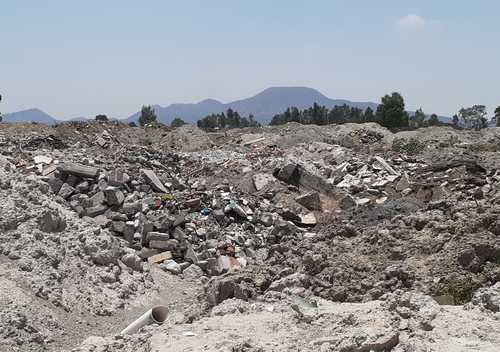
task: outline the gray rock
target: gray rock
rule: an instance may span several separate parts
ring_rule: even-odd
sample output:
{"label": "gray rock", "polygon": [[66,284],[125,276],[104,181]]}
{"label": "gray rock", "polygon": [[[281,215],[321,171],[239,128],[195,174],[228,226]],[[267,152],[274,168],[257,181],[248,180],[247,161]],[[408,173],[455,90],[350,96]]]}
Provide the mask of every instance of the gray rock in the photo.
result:
{"label": "gray rock", "polygon": [[320,197],[318,192],[312,191],[314,192],[309,192],[300,196],[295,199],[295,201],[305,207],[309,210],[321,210],[321,202]]}
{"label": "gray rock", "polygon": [[168,193],[168,191],[165,187],[161,182],[157,176],[152,170],[148,169],[141,169],[141,171],[143,175],[148,183],[155,191],[164,193]]}
{"label": "gray rock", "polygon": [[178,263],[173,260],[167,260],[160,264],[160,268],[171,273],[175,275],[177,275],[182,273],[182,267]]}
{"label": "gray rock", "polygon": [[143,263],[141,259],[138,255],[131,253],[127,254],[125,254],[121,259],[122,262],[128,267],[129,267],[135,271],[142,272],[143,270]]}
{"label": "gray rock", "polygon": [[93,179],[97,177],[98,173],[98,169],[93,167],[83,165],[74,163],[62,163],[64,164],[60,164],[57,168],[60,172],[77,176],[84,178],[89,178]]}
{"label": "gray rock", "polygon": [[86,211],[86,215],[90,217],[95,217],[99,215],[103,215],[106,211],[108,208],[107,206],[102,204],[94,207],[87,208]]}
{"label": "gray rock", "polygon": [[120,205],[124,202],[125,197],[123,193],[120,189],[112,187],[108,187],[104,192],[106,199],[107,204],[111,206],[114,205]]}
{"label": "gray rock", "polygon": [[75,189],[68,184],[66,183],[64,183],[61,187],[59,191],[58,190],[58,195],[65,199],[69,198],[75,191]]}

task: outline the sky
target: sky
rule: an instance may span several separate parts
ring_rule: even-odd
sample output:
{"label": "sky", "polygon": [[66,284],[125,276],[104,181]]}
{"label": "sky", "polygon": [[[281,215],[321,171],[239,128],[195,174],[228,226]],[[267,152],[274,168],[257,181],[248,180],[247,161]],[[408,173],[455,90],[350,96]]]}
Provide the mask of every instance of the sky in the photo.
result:
{"label": "sky", "polygon": [[50,0],[0,0],[0,93],[3,97],[0,108],[3,113],[37,107],[57,118],[92,117],[101,113],[117,118],[126,117],[139,110],[141,105],[197,102],[210,97],[225,102],[252,96],[270,86],[305,86],[314,88],[331,98],[379,102],[381,95],[395,91],[403,95],[410,111],[422,107],[425,112],[451,116],[461,107],[476,104],[486,105],[490,112],[500,104],[500,27],[498,20],[500,0],[249,0],[163,0],[131,1],[127,0],[85,1]]}

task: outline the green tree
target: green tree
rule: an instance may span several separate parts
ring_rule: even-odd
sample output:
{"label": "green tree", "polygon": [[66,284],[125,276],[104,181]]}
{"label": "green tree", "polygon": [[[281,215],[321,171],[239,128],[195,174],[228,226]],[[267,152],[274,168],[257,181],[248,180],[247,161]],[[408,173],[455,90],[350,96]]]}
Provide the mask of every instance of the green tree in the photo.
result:
{"label": "green tree", "polygon": [[455,114],[454,116],[453,114],[452,121],[453,125],[456,127],[460,126],[459,125],[459,118],[457,114]]}
{"label": "green tree", "polygon": [[408,127],[408,114],[405,110],[405,105],[403,97],[399,93],[395,92],[390,95],[386,95],[381,98],[381,104],[377,108],[376,114],[378,122],[383,126],[389,128]]}
{"label": "green tree", "polygon": [[371,107],[367,107],[364,113],[364,121],[367,122],[373,122],[375,121],[375,117],[373,109]]}
{"label": "green tree", "polygon": [[458,115],[463,121],[465,128],[470,129],[479,130],[483,128],[487,127],[487,121],[486,116],[487,114],[485,105],[473,105],[472,107],[462,108],[459,110]]}
{"label": "green tree", "polygon": [[157,118],[156,114],[151,106],[143,106],[141,110],[141,113],[139,118],[139,122],[140,126],[142,126],[156,122]]}
{"label": "green tree", "polygon": [[429,119],[428,121],[428,125],[430,126],[434,126],[439,125],[440,122],[438,116],[436,114],[432,114]]}
{"label": "green tree", "polygon": [[422,109],[423,108],[421,108],[417,110],[413,116],[409,118],[409,127],[414,128],[419,128],[424,126],[424,123],[426,116]]}
{"label": "green tree", "polygon": [[96,116],[95,119],[97,121],[104,122],[108,121],[108,117],[107,116],[103,114],[100,114]]}
{"label": "green tree", "polygon": [[178,117],[174,119],[173,119],[170,125],[173,129],[174,128],[180,127],[186,124],[186,122],[182,119]]}
{"label": "green tree", "polygon": [[495,114],[496,123],[496,127],[500,127],[500,106],[498,106],[495,110],[494,112]]}

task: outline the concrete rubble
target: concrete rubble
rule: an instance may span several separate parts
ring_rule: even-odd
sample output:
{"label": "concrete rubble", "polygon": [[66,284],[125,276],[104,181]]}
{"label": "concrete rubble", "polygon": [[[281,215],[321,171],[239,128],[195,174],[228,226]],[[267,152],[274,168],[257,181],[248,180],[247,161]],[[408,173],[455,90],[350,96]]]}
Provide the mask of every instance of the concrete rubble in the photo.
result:
{"label": "concrete rubble", "polygon": [[[0,300],[5,318],[0,318],[0,336],[10,351],[69,350],[141,351],[145,343],[158,351],[175,351],[204,346],[206,351],[423,351],[498,350],[500,341],[498,330],[500,259],[500,172],[500,161],[490,149],[466,148],[455,140],[471,145],[479,139],[473,133],[442,127],[394,134],[375,124],[327,126],[286,125],[208,134],[188,125],[172,131],[164,127],[145,129],[110,123],[71,123],[54,126],[28,126],[23,131],[10,124],[0,125],[0,274]],[[118,339],[113,337],[139,309],[157,303],[170,306],[173,318],[164,326],[145,328],[143,333]],[[411,155],[394,149],[394,142],[418,137],[427,147]],[[482,131],[485,143],[497,143],[496,131]],[[472,319],[483,319],[476,331],[466,328]],[[73,313],[81,317],[66,327],[63,322]],[[252,335],[260,323],[271,332]],[[453,316],[458,318],[448,326],[444,323]]]}

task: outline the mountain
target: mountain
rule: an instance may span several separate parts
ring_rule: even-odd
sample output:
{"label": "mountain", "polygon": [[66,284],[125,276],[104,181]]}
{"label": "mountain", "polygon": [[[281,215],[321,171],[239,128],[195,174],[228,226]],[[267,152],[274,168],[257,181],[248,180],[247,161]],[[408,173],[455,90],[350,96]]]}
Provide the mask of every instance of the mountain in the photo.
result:
{"label": "mountain", "polygon": [[58,121],[53,117],[41,110],[36,108],[32,108],[34,109],[30,109],[12,113],[10,113],[3,115],[3,122],[34,122],[47,124],[52,125],[57,123]]}
{"label": "mountain", "polygon": [[[308,108],[315,103],[331,108],[337,105],[341,105],[345,104],[365,110],[368,106],[375,110],[378,104],[367,102],[354,102],[346,100],[330,99],[315,89],[303,87],[271,87],[252,97],[227,103],[225,104],[213,99],[207,99],[195,104],[173,104],[166,107],[155,105],[154,108],[157,114],[158,120],[164,123],[170,123],[174,118],[179,117],[183,119],[187,122],[194,122],[210,114],[223,112],[230,108],[237,111],[244,116],[253,114],[258,121],[267,122],[276,114],[284,111],[287,107],[294,106],[300,109]],[[127,118],[127,122],[137,121],[140,113],[138,112]]]}

